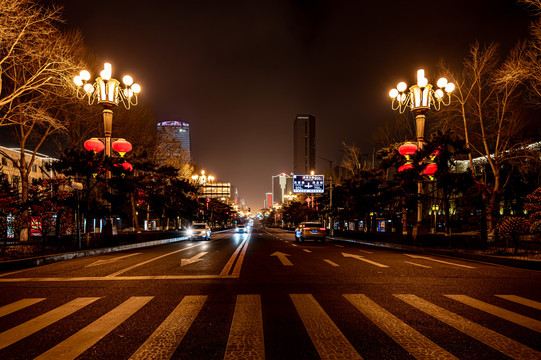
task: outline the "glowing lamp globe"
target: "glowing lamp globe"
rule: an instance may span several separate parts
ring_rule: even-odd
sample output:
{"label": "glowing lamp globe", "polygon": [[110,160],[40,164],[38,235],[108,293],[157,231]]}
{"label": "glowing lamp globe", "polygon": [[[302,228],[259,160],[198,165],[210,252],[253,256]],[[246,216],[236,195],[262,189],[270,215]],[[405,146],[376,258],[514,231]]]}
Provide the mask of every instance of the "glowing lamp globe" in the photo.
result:
{"label": "glowing lamp globe", "polygon": [[405,143],[399,147],[399,153],[404,156],[406,156],[413,155],[417,150],[417,146],[415,143],[407,142]]}
{"label": "glowing lamp globe", "polygon": [[407,163],[403,165],[398,168],[398,172],[401,172],[413,169],[413,164],[409,163]]}
{"label": "glowing lamp globe", "polygon": [[92,138],[84,142],[84,148],[88,151],[100,152],[104,150],[105,146],[98,138]]}
{"label": "glowing lamp globe", "polygon": [[437,164],[433,163],[431,163],[427,165],[423,171],[423,174],[429,176],[433,176],[436,172],[438,168],[437,169]]}
{"label": "glowing lamp globe", "polygon": [[128,152],[132,150],[132,146],[129,142],[124,139],[119,139],[113,143],[112,146],[113,150],[114,150],[119,153],[122,157]]}

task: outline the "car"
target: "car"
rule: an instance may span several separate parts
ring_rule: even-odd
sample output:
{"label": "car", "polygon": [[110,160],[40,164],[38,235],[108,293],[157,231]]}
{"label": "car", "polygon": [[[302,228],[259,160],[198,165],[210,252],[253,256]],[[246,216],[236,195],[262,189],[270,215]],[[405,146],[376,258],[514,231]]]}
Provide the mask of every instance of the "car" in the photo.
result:
{"label": "car", "polygon": [[302,242],[307,239],[313,239],[318,240],[322,242],[326,242],[326,230],[324,226],[321,222],[313,221],[309,221],[305,222],[301,222],[295,230],[295,242]]}
{"label": "car", "polygon": [[193,223],[191,227],[189,228],[187,232],[188,236],[192,239],[201,239],[210,240],[211,238],[211,228],[205,223]]}
{"label": "car", "polygon": [[240,233],[246,233],[247,231],[247,227],[246,229],[245,225],[236,225],[235,230],[235,232]]}

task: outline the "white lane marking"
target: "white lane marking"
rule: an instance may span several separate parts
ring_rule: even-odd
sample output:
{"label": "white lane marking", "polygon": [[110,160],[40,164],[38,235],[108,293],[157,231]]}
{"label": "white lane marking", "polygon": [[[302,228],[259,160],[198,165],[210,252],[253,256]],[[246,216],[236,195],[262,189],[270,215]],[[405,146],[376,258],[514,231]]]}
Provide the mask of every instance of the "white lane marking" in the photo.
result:
{"label": "white lane marking", "polygon": [[541,310],[541,302],[539,302],[525,298],[519,296],[513,295],[495,295],[495,296],[523,305],[537,309],[537,310]]}
{"label": "white lane marking", "polygon": [[224,357],[224,360],[247,359],[265,359],[265,353],[263,327],[260,295],[238,295],[237,298],[234,313]]}
{"label": "white lane marking", "polygon": [[220,274],[222,276],[224,276],[228,274],[233,264],[242,248],[245,243],[248,239],[248,237],[246,237],[240,244],[235,251],[222,270]]}
{"label": "white lane marking", "polygon": [[0,317],[2,317],[32,305],[37,303],[46,299],[47,298],[26,298],[0,307]]}
{"label": "white lane marking", "polygon": [[372,261],[364,258],[363,256],[352,254],[342,252],[342,255],[345,257],[349,257],[369,263],[376,266],[384,268],[388,268],[388,266],[383,264]]}
{"label": "white lane marking", "polygon": [[482,326],[461,316],[451,312],[414,295],[408,294],[395,294],[394,296],[402,300],[412,306],[481,342],[495,349],[512,358],[519,359],[541,359],[541,353],[533,349]]}
{"label": "white lane marking", "polygon": [[251,236],[247,236],[247,240],[244,245],[240,253],[237,261],[233,270],[231,274],[231,276],[235,277],[239,277],[244,258],[251,238]]}
{"label": "white lane marking", "polygon": [[293,263],[286,257],[291,255],[279,252],[276,252],[270,255],[271,256],[275,256],[281,261],[282,265],[287,266],[293,266]]}
{"label": "white lane marking", "polygon": [[430,266],[419,264],[413,262],[405,261],[403,262],[420,267],[427,268],[431,268]]}
{"label": "white lane marking", "polygon": [[152,334],[138,349],[130,358],[130,360],[147,359],[170,359],[200,311],[208,296],[185,296],[180,303],[169,315]]}
{"label": "white lane marking", "polygon": [[344,294],[343,296],[383,331],[413,356],[417,359],[457,359],[457,358],[439,346],[383,308],[363,294]]}
{"label": "white lane marking", "polygon": [[313,252],[308,249],[303,249],[304,252],[310,253]]}
{"label": "white lane marking", "polygon": [[322,360],[333,359],[362,359],[355,349],[338,328],[311,294],[289,294],[303,323],[319,355]]}
{"label": "white lane marking", "polygon": [[324,259],[324,261],[331,265],[335,267],[339,267],[339,265],[332,261],[327,259]]}
{"label": "white lane marking", "polygon": [[142,254],[140,253],[131,253],[133,254],[129,254],[122,256],[120,256],[115,258],[104,260],[98,260],[90,264],[85,266],[86,267],[90,267],[97,266],[105,264],[107,264],[119,261],[132,256]]}
{"label": "white lane marking", "polygon": [[333,244],[337,247],[343,248],[344,246],[336,244]]}
{"label": "white lane marking", "polygon": [[75,299],[48,312],[10,329],[0,334],[0,350],[39,331],[52,324],[66,317],[101,298],[98,297],[84,297]]}
{"label": "white lane marking", "polygon": [[203,245],[203,243],[199,243],[201,244],[196,244],[184,247],[184,248],[171,252],[161,255],[145,261],[136,264],[126,268],[118,271],[109,275],[106,276],[110,277],[114,277],[124,273],[140,266],[145,265],[151,262],[162,258],[168,256],[172,255],[179,252],[185,251],[189,249],[194,247]]}
{"label": "white lane marking", "polygon": [[475,299],[465,295],[445,295],[445,296],[455,300],[472,307],[517,324],[535,331],[541,332],[541,321],[536,320],[514,312],[504,309],[482,301]]}
{"label": "white lane marking", "polygon": [[199,262],[204,260],[200,258],[208,253],[209,252],[200,252],[200,253],[195,255],[192,257],[188,259],[181,259],[181,267],[184,266]]}
{"label": "white lane marking", "polygon": [[374,252],[364,250],[360,250],[360,248],[358,251],[369,254],[372,254]]}
{"label": "white lane marking", "polygon": [[53,360],[74,359],[95,344],[141,308],[150,301],[154,297],[132,297],[106,314],[101,317],[46,352],[34,359],[41,360],[48,359]]}
{"label": "white lane marking", "polygon": [[149,276],[124,276],[112,277],[108,276],[102,277],[68,277],[62,278],[58,277],[52,278],[18,278],[0,279],[0,283],[11,282],[68,282],[91,281],[123,281],[156,280],[176,280],[199,279],[205,279],[236,278],[239,276],[229,275],[151,275]]}
{"label": "white lane marking", "polygon": [[292,243],[291,244],[292,246],[296,247],[299,245]]}
{"label": "white lane marking", "polygon": [[427,260],[441,263],[455,266],[467,268],[474,269],[475,267],[465,265],[441,260],[435,259],[431,257],[417,255],[405,254],[404,255],[414,258],[419,259],[423,259]]}

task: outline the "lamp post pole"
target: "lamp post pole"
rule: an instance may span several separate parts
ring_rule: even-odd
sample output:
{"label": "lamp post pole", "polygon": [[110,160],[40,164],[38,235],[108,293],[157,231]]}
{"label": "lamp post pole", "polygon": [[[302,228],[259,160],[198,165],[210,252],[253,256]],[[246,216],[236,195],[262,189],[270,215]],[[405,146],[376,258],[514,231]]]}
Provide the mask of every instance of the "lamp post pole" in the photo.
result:
{"label": "lamp post pole", "polygon": [[[112,146],[111,142],[113,115],[112,109],[121,102],[127,110],[133,105],[137,105],[138,101],[138,95],[141,90],[141,86],[133,82],[133,78],[129,75],[123,76],[123,88],[118,80],[112,78],[112,65],[106,62],[103,69],[93,83],[89,82],[91,75],[87,70],[82,70],[73,80],[77,88],[77,98],[81,99],[88,98],[89,106],[96,102],[103,106],[104,136],[105,134],[105,156],[110,158]],[[111,211],[111,204],[108,203],[109,211],[107,215],[105,230],[106,235],[113,235]],[[105,177],[109,180],[111,177],[111,173],[108,169]]]}
{"label": "lamp post pole", "polygon": [[[423,69],[417,70],[417,83],[408,88],[406,82],[399,82],[396,88],[390,90],[389,95],[392,100],[392,109],[397,110],[403,114],[408,107],[415,115],[416,126],[417,148],[421,151],[424,141],[425,113],[430,109],[440,110],[442,104],[448,106],[451,100],[451,93],[454,89],[455,85],[449,82],[444,78],[440,78],[437,82],[438,89],[434,90],[432,85],[428,83],[428,80]],[[418,184],[417,223],[413,230],[413,238],[417,239],[422,223],[422,206],[423,182],[419,180]]]}

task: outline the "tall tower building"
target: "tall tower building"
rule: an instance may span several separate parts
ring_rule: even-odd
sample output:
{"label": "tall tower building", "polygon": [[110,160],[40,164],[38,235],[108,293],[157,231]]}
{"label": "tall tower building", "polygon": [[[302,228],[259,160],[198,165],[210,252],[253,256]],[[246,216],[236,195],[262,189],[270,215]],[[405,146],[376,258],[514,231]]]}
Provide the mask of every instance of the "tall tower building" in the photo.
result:
{"label": "tall tower building", "polygon": [[183,154],[187,161],[191,161],[191,155],[190,132],[189,123],[177,121],[165,121],[157,124],[158,134],[163,137],[171,136],[173,141],[175,141],[181,144],[181,148],[185,154]]}
{"label": "tall tower building", "polygon": [[294,163],[293,170],[294,174],[309,174],[313,169],[315,172],[315,155],[316,143],[315,145],[316,138],[315,117],[311,115],[304,115],[300,114],[296,116],[294,123]]}

